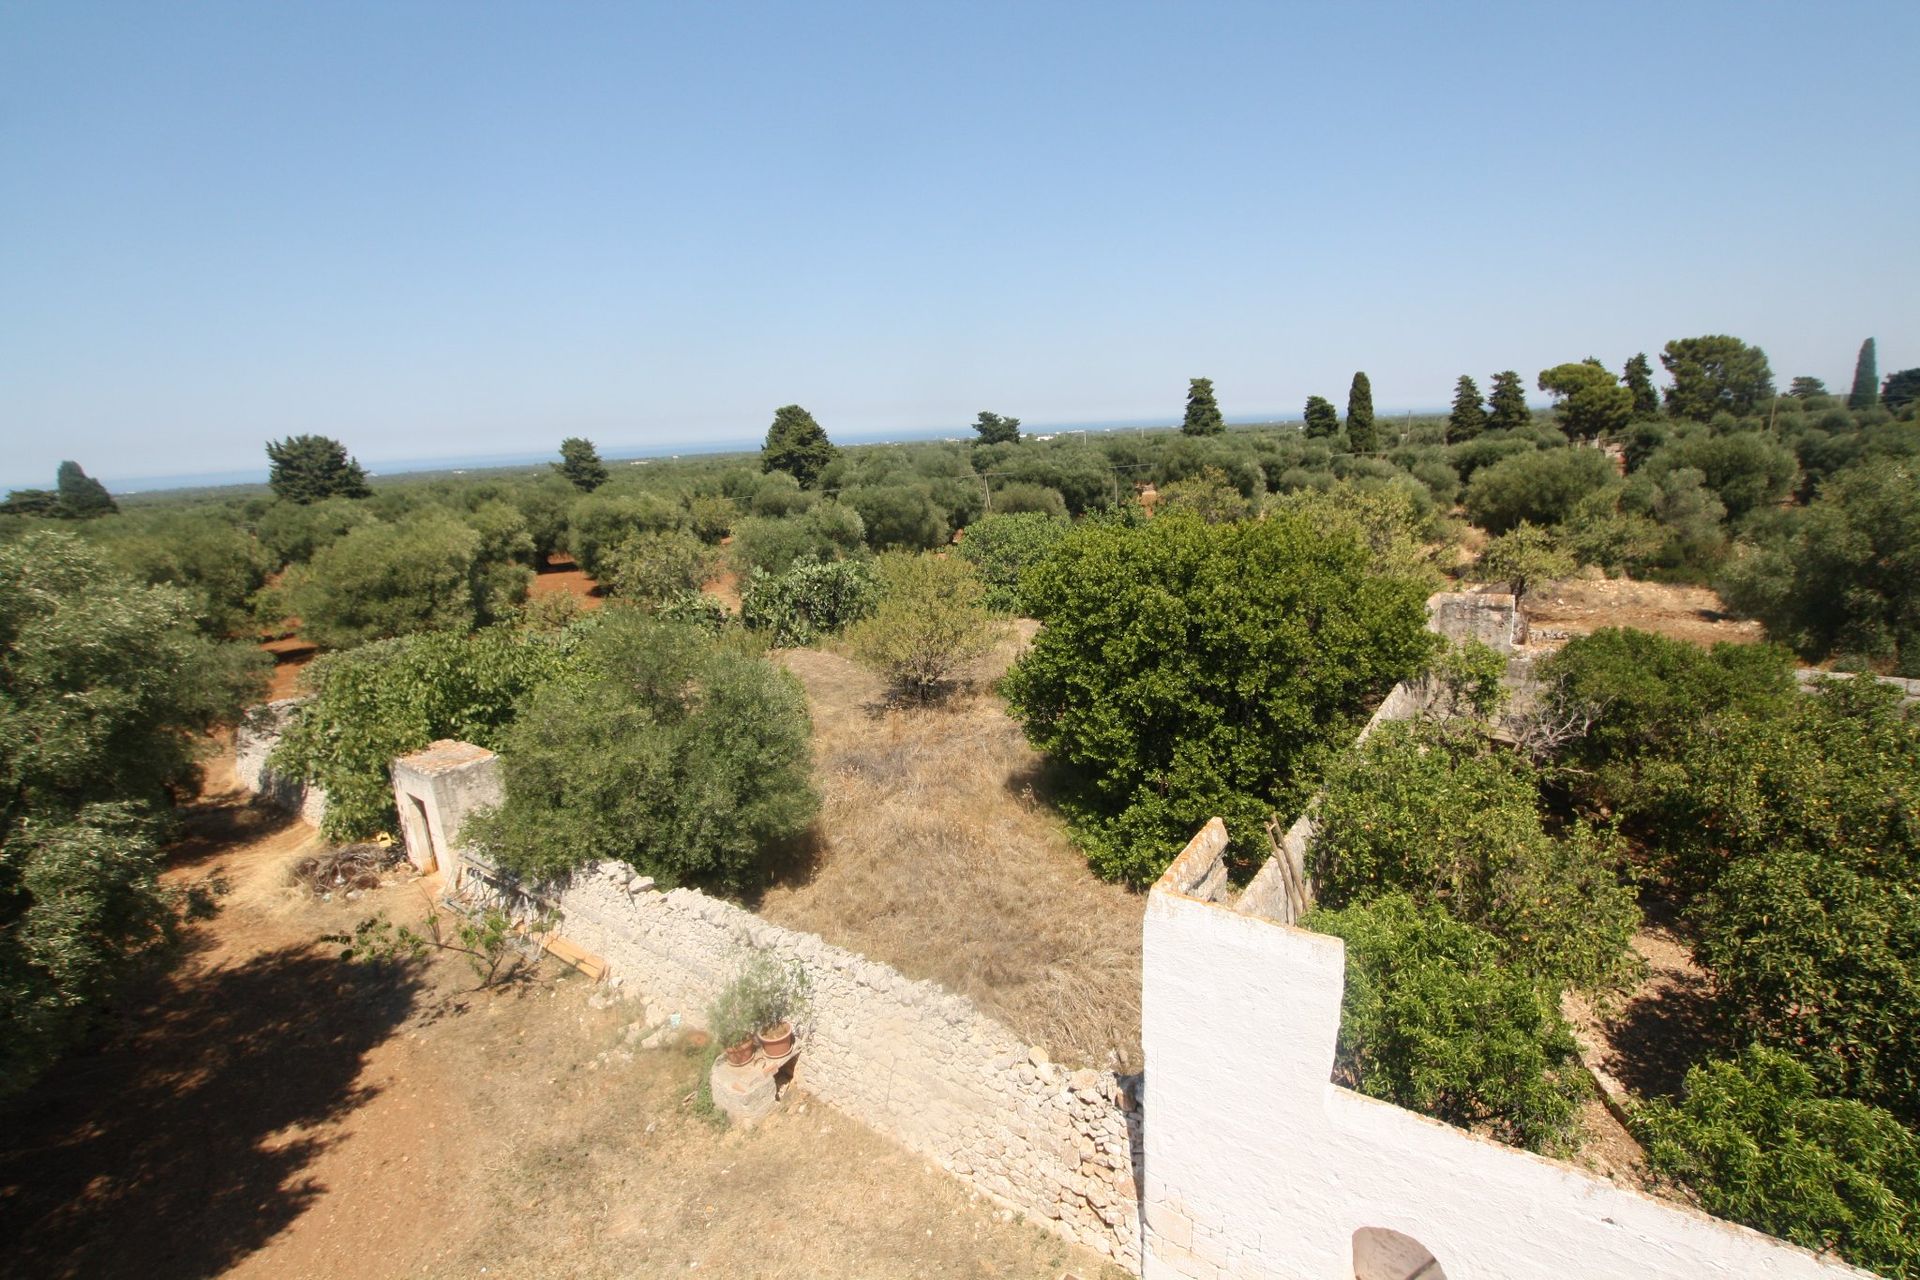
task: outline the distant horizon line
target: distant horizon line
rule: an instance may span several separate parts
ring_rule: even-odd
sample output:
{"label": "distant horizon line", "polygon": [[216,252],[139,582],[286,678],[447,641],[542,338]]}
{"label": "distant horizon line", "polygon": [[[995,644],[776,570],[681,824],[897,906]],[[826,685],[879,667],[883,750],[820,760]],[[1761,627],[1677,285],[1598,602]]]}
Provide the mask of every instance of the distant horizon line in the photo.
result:
{"label": "distant horizon line", "polygon": [[[529,466],[557,459],[557,446],[547,450],[386,458],[354,456],[373,478],[438,471],[490,470]],[[125,495],[157,493],[180,489],[245,487],[267,483],[268,467],[110,478],[88,471],[90,477],[101,480],[111,493]],[[604,461],[631,461],[756,451],[763,446],[760,436],[740,436],[708,441],[596,446]],[[837,444],[870,445],[952,439],[965,440],[974,428],[971,422],[958,425],[884,429],[840,434]],[[1075,432],[1108,432],[1178,428],[1179,419],[1145,418],[1021,424],[1022,435],[1053,435]],[[1302,422],[1303,414],[1295,411],[1282,414],[1229,415],[1226,419],[1229,426],[1253,426]],[[1378,409],[1379,416],[1426,416],[1449,411],[1445,407]],[[38,488],[44,485],[9,483],[11,489]]]}

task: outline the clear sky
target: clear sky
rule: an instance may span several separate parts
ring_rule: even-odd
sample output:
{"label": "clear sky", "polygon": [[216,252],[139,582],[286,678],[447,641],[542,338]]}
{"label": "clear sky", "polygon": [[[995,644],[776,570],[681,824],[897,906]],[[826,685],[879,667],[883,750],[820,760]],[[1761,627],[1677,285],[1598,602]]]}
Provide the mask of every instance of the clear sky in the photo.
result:
{"label": "clear sky", "polygon": [[537,450],[582,433],[610,449],[758,438],[778,404],[803,403],[832,434],[964,425],[983,407],[1038,423],[1177,417],[1189,376],[1212,376],[1230,419],[1296,414],[1310,392],[1343,402],[1352,371],[1366,369],[1382,409],[1443,406],[1459,373],[1524,372],[1593,354],[1613,366],[1672,337],[1727,331],[1766,347],[1779,379],[1810,372],[1844,388],[1861,338],[1878,337],[1881,371],[1920,364],[1919,3],[1434,4],[931,4],[175,3],[0,0],[0,485],[51,484],[57,461],[73,457],[105,481],[263,467],[263,441],[301,431],[338,436],[364,461]]}

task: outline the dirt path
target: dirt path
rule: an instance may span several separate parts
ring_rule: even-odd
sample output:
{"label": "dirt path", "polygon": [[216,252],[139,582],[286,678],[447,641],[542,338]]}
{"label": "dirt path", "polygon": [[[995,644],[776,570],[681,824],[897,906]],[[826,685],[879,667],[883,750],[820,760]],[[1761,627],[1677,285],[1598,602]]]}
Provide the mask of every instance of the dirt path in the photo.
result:
{"label": "dirt path", "polygon": [[1534,643],[1549,643],[1609,627],[1631,627],[1705,646],[1720,642],[1757,643],[1765,638],[1760,624],[1731,617],[1718,595],[1708,588],[1615,579],[1590,581],[1574,580],[1547,585],[1526,598],[1526,609]]}
{"label": "dirt path", "polygon": [[347,965],[316,939],[378,910],[408,920],[422,909],[421,885],[404,876],[355,900],[318,901],[287,886],[290,865],[317,844],[308,827],[249,808],[228,790],[197,805],[167,878],[226,887],[219,914],[192,930],[190,955],[125,1009],[103,1047],[72,1059],[0,1118],[0,1230],[8,1277],[337,1277],[422,1276],[609,1277],[699,1274],[778,1277],[1107,1275],[1093,1259],[1026,1224],[1003,1219],[959,1185],[873,1133],[797,1095],[765,1126],[747,1135],[718,1130],[696,1103],[706,1059],[698,1050],[628,1050],[629,1007],[596,999],[582,978],[547,971],[505,989],[480,992],[458,956],[403,970]]}

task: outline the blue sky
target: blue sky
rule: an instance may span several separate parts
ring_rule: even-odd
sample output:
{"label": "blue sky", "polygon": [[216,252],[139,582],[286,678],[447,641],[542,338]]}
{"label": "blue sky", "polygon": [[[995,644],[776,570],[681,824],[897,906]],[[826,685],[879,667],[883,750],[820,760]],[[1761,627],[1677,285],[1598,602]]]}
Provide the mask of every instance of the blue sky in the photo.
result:
{"label": "blue sky", "polygon": [[1294,414],[1311,392],[1342,402],[1353,370],[1367,369],[1382,409],[1444,405],[1455,377],[1597,356],[1613,365],[1676,336],[1729,331],[1767,348],[1779,378],[1808,372],[1843,385],[1862,337],[1878,337],[1882,371],[1920,364],[1920,170],[1909,161],[1920,118],[1912,77],[1920,4],[1188,4],[125,4],[8,0],[0,5],[0,484],[48,484],[63,457],[108,480],[261,467],[264,440],[307,430],[340,437],[364,461],[536,450],[581,433],[611,449],[753,439],[781,403],[805,404],[833,434],[964,425],[982,407],[1048,423],[1177,417],[1188,376],[1212,376],[1230,418]]}

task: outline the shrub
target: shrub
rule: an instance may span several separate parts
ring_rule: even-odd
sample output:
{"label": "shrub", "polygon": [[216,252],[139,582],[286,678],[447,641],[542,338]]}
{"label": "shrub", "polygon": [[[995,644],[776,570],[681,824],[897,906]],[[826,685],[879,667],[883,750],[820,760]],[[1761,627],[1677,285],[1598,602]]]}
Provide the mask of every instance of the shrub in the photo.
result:
{"label": "shrub", "polygon": [[317,554],[311,563],[290,576],[287,586],[288,605],[302,620],[303,633],[322,646],[344,648],[374,640],[434,629],[468,630],[490,619],[493,606],[480,557],[481,535],[444,510],[431,510],[397,523],[361,526]]}
{"label": "shrub", "polygon": [[1035,513],[1058,520],[1066,518],[1067,504],[1059,491],[1045,486],[1022,482],[1005,485],[994,492],[992,505],[995,513],[1005,515]]}
{"label": "shrub", "polygon": [[875,611],[847,631],[848,644],[859,658],[882,671],[894,685],[925,702],[938,694],[964,665],[992,649],[1001,631],[984,606],[985,590],[972,566],[962,559],[945,555],[889,553],[874,564],[879,591]]}
{"label": "shrub", "polygon": [[757,570],[750,575],[742,588],[742,621],[748,629],[768,632],[768,642],[776,647],[802,646],[838,631],[871,611],[876,593],[871,571],[863,561],[837,561],[825,564],[804,558],[780,576]]}
{"label": "shrub", "polygon": [[782,1023],[799,1023],[811,1009],[811,981],[803,965],[796,961],[783,965],[766,951],[756,951],[739,967],[708,1008],[709,1028],[719,1046],[729,1047]]}
{"label": "shrub", "polygon": [[251,620],[250,597],[264,584],[268,558],[256,540],[219,514],[206,510],[167,510],[92,522],[85,527],[87,536],[101,546],[115,564],[134,579],[148,584],[176,586],[186,593],[202,631],[217,637],[237,636],[247,631]]}
{"label": "shrub", "polygon": [[984,605],[997,612],[1015,615],[1023,610],[1022,585],[1025,574],[1068,534],[1070,526],[1064,521],[1033,513],[995,514],[984,517],[968,527],[958,549],[961,557],[973,565],[985,587]]}
{"label": "shrub", "polygon": [[795,517],[780,519],[757,518],[741,521],[736,527],[731,551],[736,562],[746,574],[756,569],[775,576],[785,574],[804,558],[827,562],[864,554],[866,533],[864,522],[854,508],[835,502],[823,502]]}
{"label": "shrub", "polygon": [[1529,977],[1501,965],[1501,945],[1490,934],[1455,920],[1437,906],[1421,907],[1402,894],[1341,910],[1315,909],[1302,926],[1342,938],[1347,945],[1346,984],[1335,1065],[1336,1079],[1364,1093],[1535,1151],[1563,1151],[1573,1146],[1578,1105],[1587,1090],[1571,1034],[1557,1012],[1552,995]]}
{"label": "shrub", "polygon": [[651,494],[621,494],[602,490],[577,499],[568,510],[568,544],[574,560],[587,575],[597,579],[610,569],[609,558],[612,552],[634,534],[681,529],[685,514],[673,501]]}
{"label": "shrub", "polygon": [[1256,504],[1243,495],[1229,480],[1226,472],[1219,467],[1208,466],[1192,476],[1169,483],[1159,491],[1162,504],[1168,509],[1188,509],[1208,523],[1219,523],[1248,519],[1255,513]]}
{"label": "shrub", "polygon": [[[717,544],[731,532],[738,515],[736,506],[729,498],[715,495],[695,495],[686,500],[686,519],[688,529],[703,542],[712,545]],[[775,473],[785,476],[785,472]]]}
{"label": "shrub", "polygon": [[391,760],[444,737],[498,749],[519,697],[557,672],[581,633],[599,623],[590,617],[561,632],[495,626],[473,634],[433,633],[376,643],[316,659],[303,674],[314,695],[298,708],[271,760],[277,770],[324,788],[330,797],[322,833],[336,841],[358,840],[397,828],[389,770]]}
{"label": "shrub", "polygon": [[614,594],[648,605],[658,605],[681,595],[699,592],[711,572],[713,557],[705,545],[693,535],[677,532],[650,532],[633,534],[608,557]]}
{"label": "shrub", "polygon": [[1077,835],[1100,874],[1138,884],[1153,880],[1191,832],[1213,815],[1224,816],[1241,848],[1254,848],[1269,812],[1298,806],[1319,759],[1350,732],[1380,693],[1426,661],[1436,641],[1424,628],[1425,582],[1371,573],[1369,552],[1354,535],[1326,530],[1298,512],[1279,511],[1263,521],[1213,525],[1176,510],[1137,527],[1109,521],[1076,527],[1027,578],[1027,599],[1046,626],[1002,686],[1030,741],[1077,771],[1066,802]]}
{"label": "shrub", "polygon": [[1809,507],[1756,532],[1754,542],[1741,546],[1716,583],[1734,609],[1761,620],[1770,636],[1815,662],[1836,654],[1857,654],[1888,663],[1904,674],[1920,673],[1920,466],[1892,462],[1857,466],[1831,478]]}
{"label": "shrub", "polygon": [[601,860],[622,860],[667,885],[695,882],[735,891],[756,880],[763,853],[775,842],[795,835],[810,822],[819,802],[808,781],[810,724],[801,688],[789,673],[698,631],[631,611],[615,611],[584,638],[565,676],[533,689],[503,737],[504,800],[498,808],[472,819],[472,840],[507,868],[542,877]]}
{"label": "shrub", "polygon": [[842,503],[858,512],[866,530],[868,544],[873,550],[896,549],[919,550],[939,546],[947,541],[950,531],[945,511],[935,500],[927,487],[915,484],[888,484],[848,488],[839,495]]}
{"label": "shrub", "polygon": [[1402,722],[1383,724],[1331,768],[1316,816],[1320,830],[1312,851],[1314,883],[1320,903],[1336,909],[1398,891],[1497,935],[1512,963],[1556,983],[1597,985],[1626,975],[1627,943],[1640,922],[1633,892],[1616,881],[1613,857],[1605,841],[1578,825],[1562,840],[1547,835],[1540,821],[1536,776],[1513,755],[1494,751],[1478,733],[1449,733],[1433,724]]}
{"label": "shrub", "polygon": [[1815,1250],[1830,1250],[1858,1266],[1899,1277],[1920,1274],[1920,1140],[1885,1111],[1856,1102],[1820,1097],[1813,1076],[1783,1053],[1755,1047],[1734,1060],[1707,1063],[1688,1071],[1683,1098],[1676,1104],[1657,1101],[1641,1107],[1632,1124],[1655,1174],[1691,1188],[1707,1211]]}
{"label": "shrub", "polygon": [[1646,463],[1646,472],[1656,480],[1672,470],[1687,468],[1697,470],[1733,520],[1737,520],[1758,507],[1776,502],[1790,491],[1798,469],[1794,455],[1773,439],[1757,432],[1742,431],[1729,434],[1696,434],[1680,439],[1656,452]]}
{"label": "shrub", "polygon": [[1601,450],[1574,446],[1521,453],[1474,471],[1463,500],[1470,519],[1493,534],[1503,533],[1524,522],[1542,526],[1558,525],[1568,518],[1585,496],[1618,482],[1612,461]]}

